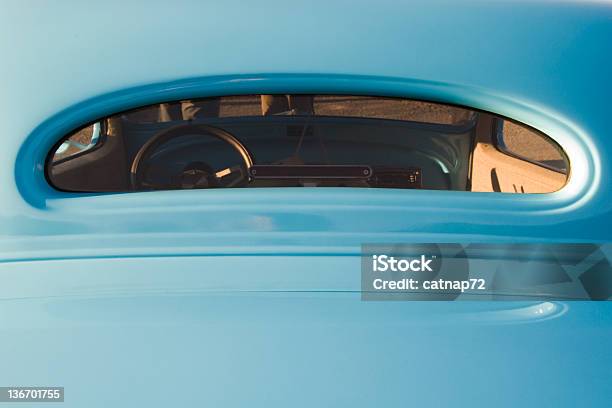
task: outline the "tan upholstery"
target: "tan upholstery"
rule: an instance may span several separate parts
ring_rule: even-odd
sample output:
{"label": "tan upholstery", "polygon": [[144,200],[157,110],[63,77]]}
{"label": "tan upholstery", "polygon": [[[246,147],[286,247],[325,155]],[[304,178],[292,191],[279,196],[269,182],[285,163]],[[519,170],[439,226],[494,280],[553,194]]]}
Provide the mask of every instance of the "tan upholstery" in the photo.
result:
{"label": "tan upholstery", "polygon": [[547,193],[556,191],[562,188],[566,182],[566,175],[545,168],[536,164],[516,158],[501,152],[489,143],[478,142],[474,150],[472,176],[472,191],[485,192],[499,191],[510,193]]}

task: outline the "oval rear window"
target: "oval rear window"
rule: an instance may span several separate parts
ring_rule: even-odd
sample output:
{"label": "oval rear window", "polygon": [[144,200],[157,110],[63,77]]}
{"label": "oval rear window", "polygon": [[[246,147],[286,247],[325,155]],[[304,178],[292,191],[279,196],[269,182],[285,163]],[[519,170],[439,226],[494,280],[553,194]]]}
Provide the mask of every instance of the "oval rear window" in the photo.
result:
{"label": "oval rear window", "polygon": [[338,95],[241,95],[189,100],[147,106],[107,117],[60,140],[49,154],[46,177],[54,187],[63,191],[86,192],[116,192],[218,188],[307,187],[383,188],[520,193],[547,193],[557,191],[566,184],[570,164],[560,146],[547,136],[528,127],[488,113],[443,104],[396,98]]}

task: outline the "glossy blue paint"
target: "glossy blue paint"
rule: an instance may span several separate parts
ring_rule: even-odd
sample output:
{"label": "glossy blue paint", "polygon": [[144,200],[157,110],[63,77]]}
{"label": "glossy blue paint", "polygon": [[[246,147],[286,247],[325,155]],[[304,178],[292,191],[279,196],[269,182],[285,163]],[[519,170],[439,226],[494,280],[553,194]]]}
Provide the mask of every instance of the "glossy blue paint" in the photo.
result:
{"label": "glossy blue paint", "polygon": [[[468,303],[360,302],[358,246],[364,242],[609,242],[612,220],[610,116],[612,8],[609,2],[483,1],[376,2],[331,0],[292,3],[268,0],[251,4],[240,2],[80,2],[4,4],[0,19],[0,137],[0,362],[0,385],[65,385],[67,406],[157,406],[202,404],[231,406],[394,405],[435,406],[608,406],[612,396],[612,307],[609,302],[529,303],[472,302]],[[87,195],[56,192],[44,180],[43,164],[50,147],[71,130],[106,115],[150,103],[199,96],[271,92],[353,93],[409,97],[464,105],[501,114],[536,127],[564,146],[572,163],[570,183],[551,195],[512,195],[458,192],[330,189],[298,189],[159,192]]]}

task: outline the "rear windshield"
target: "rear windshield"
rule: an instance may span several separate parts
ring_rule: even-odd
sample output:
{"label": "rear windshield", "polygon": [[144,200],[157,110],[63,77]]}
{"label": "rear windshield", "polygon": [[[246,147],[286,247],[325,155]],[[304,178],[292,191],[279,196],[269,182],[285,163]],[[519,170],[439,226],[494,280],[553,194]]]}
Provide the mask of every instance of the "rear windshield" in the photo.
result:
{"label": "rear windshield", "polygon": [[493,115],[455,106],[408,99],[341,95],[240,95],[215,98],[182,100],[147,106],[103,118],[94,124],[81,129],[59,141],[48,158],[47,177],[53,186],[63,191],[104,192],[192,189],[277,187],[330,187],[381,188],[538,193],[559,190],[565,183],[569,166],[560,148],[553,140],[519,123],[513,143],[529,151],[530,138],[537,137],[546,157],[555,152],[559,167],[554,168],[503,150],[500,140],[505,119]]}

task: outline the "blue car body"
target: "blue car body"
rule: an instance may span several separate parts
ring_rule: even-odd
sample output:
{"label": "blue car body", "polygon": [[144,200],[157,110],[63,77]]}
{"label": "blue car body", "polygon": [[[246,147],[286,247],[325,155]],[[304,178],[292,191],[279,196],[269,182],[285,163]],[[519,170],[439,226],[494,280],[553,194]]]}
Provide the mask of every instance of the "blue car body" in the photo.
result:
{"label": "blue car body", "polygon": [[[0,13],[0,140],[0,386],[64,386],[66,407],[131,406],[499,406],[609,407],[612,403],[612,302],[364,302],[360,300],[360,244],[368,242],[605,243],[612,237],[612,142],[610,135],[612,80],[612,4],[606,2],[496,1],[325,1],[291,2],[271,0],[249,3],[230,1],[164,2],[33,2],[4,4]],[[514,194],[374,189],[275,189],[141,192],[118,194],[69,193],[52,189],[45,177],[45,159],[56,142],[75,128],[120,111],[149,104],[195,97],[263,93],[322,93],[397,96],[455,104],[488,111],[526,123],[554,138],[568,152],[572,174],[566,187],[552,194]]]}

